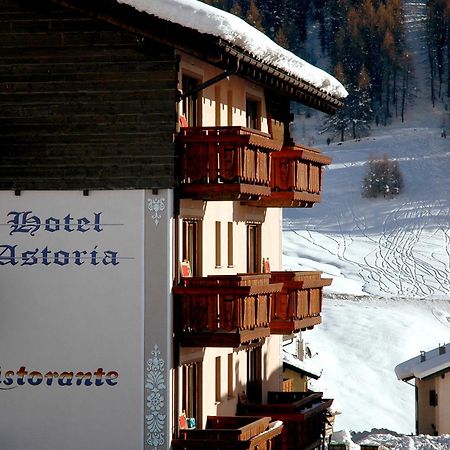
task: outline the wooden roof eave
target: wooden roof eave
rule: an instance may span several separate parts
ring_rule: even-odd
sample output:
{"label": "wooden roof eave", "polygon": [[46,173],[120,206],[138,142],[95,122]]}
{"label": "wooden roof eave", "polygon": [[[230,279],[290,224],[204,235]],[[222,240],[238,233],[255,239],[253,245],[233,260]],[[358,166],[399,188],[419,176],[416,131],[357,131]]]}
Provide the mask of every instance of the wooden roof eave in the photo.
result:
{"label": "wooden roof eave", "polygon": [[[338,108],[342,106],[343,102],[339,99],[328,94],[322,90],[304,81],[289,75],[281,70],[267,64],[246,53],[242,50],[231,46],[224,41],[220,41],[224,54],[229,55],[240,60],[240,64],[239,75],[243,76],[264,85],[269,88],[278,91],[292,99],[329,114],[334,114]],[[255,70],[248,70],[249,67]]]}
{"label": "wooden roof eave", "polygon": [[196,30],[188,28],[176,23],[170,22],[148,13],[139,11],[129,5],[108,0],[98,0],[94,2],[89,0],[50,0],[55,3],[85,14],[94,19],[100,20],[161,44],[184,51],[199,58],[204,59],[216,65],[221,62],[222,57],[218,49],[219,39],[213,36],[200,33]]}
{"label": "wooden roof eave", "polygon": [[189,295],[193,296],[198,295],[232,295],[247,296],[267,294],[271,294],[277,292],[281,292],[284,283],[270,283],[272,284],[248,286],[235,286],[231,287],[227,286],[200,286],[196,287],[182,286],[177,286],[173,288],[173,293],[177,295]]}
{"label": "wooden roof eave", "polygon": [[81,12],[93,18],[104,21],[144,37],[183,51],[225,69],[235,68],[237,59],[241,62],[237,74],[267,87],[304,104],[329,114],[334,114],[339,107],[343,105],[342,101],[309,84],[259,60],[248,54],[242,49],[232,46],[221,38],[200,32],[137,10],[130,5],[104,0],[98,0],[94,2],[87,0],[52,0],[53,2]]}
{"label": "wooden roof eave", "polygon": [[332,163],[332,158],[317,151],[309,149],[304,148],[300,146],[288,147],[284,146],[281,152],[273,156],[277,159],[290,158],[300,160],[304,160],[316,163],[320,165],[328,165]]}

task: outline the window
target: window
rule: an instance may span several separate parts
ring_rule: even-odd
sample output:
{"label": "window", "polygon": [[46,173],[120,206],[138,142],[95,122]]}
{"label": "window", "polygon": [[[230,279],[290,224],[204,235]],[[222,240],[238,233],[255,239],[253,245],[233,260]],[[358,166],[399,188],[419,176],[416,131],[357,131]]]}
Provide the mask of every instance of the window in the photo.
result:
{"label": "window", "polygon": [[261,263],[261,225],[257,224],[247,224],[247,273],[261,273],[260,261]]}
{"label": "window", "polygon": [[[191,127],[199,126],[200,122],[199,115],[199,106],[198,93],[196,93],[191,96],[184,98],[182,102],[183,110],[188,126]],[[196,88],[200,84],[199,80],[189,76],[183,74],[182,79],[182,90],[184,94],[189,92]]]}
{"label": "window", "polygon": [[430,406],[434,406],[434,407],[438,405],[438,398],[437,394],[435,390],[430,390],[429,393],[429,402]]}
{"label": "window", "polygon": [[201,276],[202,256],[202,248],[201,244],[202,240],[202,222],[198,220],[183,219],[182,254],[182,261],[189,260],[190,265],[193,276]]}
{"label": "window", "polygon": [[185,412],[187,417],[191,417],[195,418],[197,423],[201,423],[201,419],[202,387],[202,363],[200,362],[181,366],[182,374],[182,408]]}
{"label": "window", "polygon": [[220,268],[221,266],[221,222],[216,220],[215,225],[215,264],[216,268]]}
{"label": "window", "polygon": [[246,103],[246,124],[247,128],[257,129],[256,130],[260,129],[259,116],[259,103],[258,101],[247,98]]}
{"label": "window", "polygon": [[220,86],[216,86],[215,89],[215,122],[216,126],[221,126],[221,106],[222,108],[221,101],[221,90]]}
{"label": "window", "polygon": [[249,402],[253,402],[260,403],[262,400],[262,352],[261,347],[258,347],[247,350],[247,398]]}
{"label": "window", "polygon": [[228,367],[227,366],[228,374],[228,398],[233,398],[234,396],[234,367],[233,363],[234,363],[233,353],[229,353],[231,354],[228,354],[228,359],[227,363]]}
{"label": "window", "polygon": [[227,263],[228,267],[233,267],[234,265],[233,244],[233,222],[228,222],[228,243],[227,241],[228,247],[228,259]]}
{"label": "window", "polygon": [[220,402],[222,397],[221,392],[221,357],[219,356],[215,358],[215,398],[216,402]]}
{"label": "window", "polygon": [[227,93],[227,124],[228,126],[232,126],[233,124],[233,93],[230,89]]}

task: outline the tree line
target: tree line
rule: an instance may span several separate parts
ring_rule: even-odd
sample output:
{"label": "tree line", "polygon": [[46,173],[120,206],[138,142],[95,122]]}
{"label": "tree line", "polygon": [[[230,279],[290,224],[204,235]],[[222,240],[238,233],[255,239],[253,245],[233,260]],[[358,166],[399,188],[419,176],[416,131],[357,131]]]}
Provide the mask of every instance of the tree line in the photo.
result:
{"label": "tree line", "polygon": [[[329,72],[333,73],[347,88],[349,95],[343,108],[325,122],[323,130],[336,132],[342,141],[348,135],[356,138],[373,124],[386,125],[395,116],[405,121],[405,107],[412,98],[414,78],[413,65],[405,40],[404,14],[401,0],[203,0],[208,3],[238,15],[284,47],[301,56],[305,56],[305,43],[309,33],[314,32],[321,53],[327,56],[330,62]],[[426,38],[431,73],[430,82],[431,101],[450,95],[450,57],[449,32],[450,0],[430,0],[426,3],[428,12]]]}
{"label": "tree line", "polygon": [[427,12],[426,37],[430,70],[430,95],[434,107],[437,98],[441,99],[445,97],[450,98],[450,0],[429,0],[427,4]]}

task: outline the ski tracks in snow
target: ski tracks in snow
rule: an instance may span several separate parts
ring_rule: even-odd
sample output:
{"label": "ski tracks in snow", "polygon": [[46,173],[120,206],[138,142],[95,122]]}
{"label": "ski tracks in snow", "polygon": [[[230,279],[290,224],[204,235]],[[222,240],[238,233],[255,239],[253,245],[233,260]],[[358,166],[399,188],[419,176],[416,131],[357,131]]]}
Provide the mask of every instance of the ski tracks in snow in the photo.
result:
{"label": "ski tracks in snow", "polygon": [[[406,192],[391,199],[378,199],[373,207],[377,212],[375,218],[366,216],[371,211],[370,200],[356,201],[342,196],[323,216],[286,222],[288,229],[297,234],[298,251],[294,245],[292,255],[336,266],[343,275],[362,282],[364,291],[373,295],[421,298],[433,297],[446,298],[450,297],[450,208],[448,187],[438,181],[446,178],[446,166],[443,160],[442,149],[436,147],[428,133],[422,136],[415,136],[408,144],[413,154],[426,156],[413,156],[401,164],[408,164],[409,168],[406,182]],[[424,179],[418,186],[418,178]]]}

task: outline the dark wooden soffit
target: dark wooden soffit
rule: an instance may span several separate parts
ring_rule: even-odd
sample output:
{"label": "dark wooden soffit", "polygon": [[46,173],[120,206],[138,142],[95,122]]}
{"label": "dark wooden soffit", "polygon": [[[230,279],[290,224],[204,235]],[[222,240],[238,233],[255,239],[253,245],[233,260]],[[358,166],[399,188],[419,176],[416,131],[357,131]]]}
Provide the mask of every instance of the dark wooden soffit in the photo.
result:
{"label": "dark wooden soffit", "polygon": [[330,114],[334,114],[338,108],[342,106],[343,102],[312,85],[298,78],[294,77],[271,65],[264,63],[244,51],[215,36],[201,33],[197,31],[137,10],[129,5],[119,3],[115,0],[50,0],[56,3],[75,9],[97,19],[100,19],[137,34],[145,38],[165,44],[193,55],[225,70],[235,70],[237,74],[294,100],[321,111]]}
{"label": "dark wooden soffit", "polygon": [[220,45],[224,53],[223,60],[234,62],[228,64],[230,68],[235,67],[239,60],[239,75],[246,77],[286,96],[294,100],[321,111],[330,114],[334,114],[339,107],[343,106],[343,102],[312,85],[298,78],[291,76],[279,69],[260,61],[243,51],[231,46],[221,40]]}

